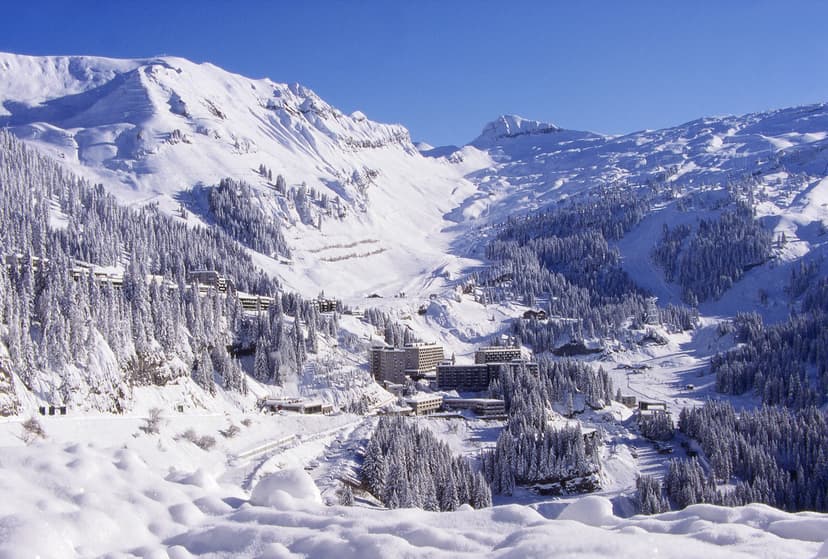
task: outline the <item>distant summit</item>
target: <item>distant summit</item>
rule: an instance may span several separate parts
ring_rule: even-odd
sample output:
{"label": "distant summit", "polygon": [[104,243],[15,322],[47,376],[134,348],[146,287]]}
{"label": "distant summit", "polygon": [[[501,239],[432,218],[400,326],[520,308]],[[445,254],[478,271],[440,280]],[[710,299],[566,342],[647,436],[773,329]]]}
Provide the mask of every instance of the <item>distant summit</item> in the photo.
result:
{"label": "distant summit", "polygon": [[567,133],[569,140],[573,137],[584,138],[600,137],[599,135],[587,132],[567,130],[552,123],[526,119],[518,115],[501,115],[496,119],[486,124],[481,133],[470,145],[486,149],[501,140],[526,136],[533,136],[549,134]]}
{"label": "distant summit", "polygon": [[488,123],[484,128],[481,137],[512,137],[527,134],[538,134],[556,132],[562,129],[554,124],[533,120],[526,119],[518,115],[502,115],[493,121]]}
{"label": "distant summit", "polygon": [[471,143],[474,145],[482,145],[503,138],[508,138],[533,134],[544,134],[558,132],[562,129],[554,124],[533,120],[526,119],[518,115],[501,115],[496,119],[486,124],[480,136]]}

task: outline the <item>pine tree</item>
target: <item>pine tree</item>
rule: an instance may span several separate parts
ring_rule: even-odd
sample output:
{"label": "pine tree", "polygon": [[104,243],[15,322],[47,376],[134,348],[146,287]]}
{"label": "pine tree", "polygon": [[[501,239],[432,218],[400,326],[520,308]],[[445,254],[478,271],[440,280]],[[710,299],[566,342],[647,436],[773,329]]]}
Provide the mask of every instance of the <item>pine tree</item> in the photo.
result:
{"label": "pine tree", "polygon": [[194,364],[192,376],[194,381],[203,389],[212,395],[216,394],[216,386],[214,380],[214,371],[211,358],[207,347],[203,347],[197,359]]}
{"label": "pine tree", "polygon": [[339,504],[343,506],[353,506],[354,502],[354,496],[350,484],[344,483],[340,489],[338,495],[339,499]]}

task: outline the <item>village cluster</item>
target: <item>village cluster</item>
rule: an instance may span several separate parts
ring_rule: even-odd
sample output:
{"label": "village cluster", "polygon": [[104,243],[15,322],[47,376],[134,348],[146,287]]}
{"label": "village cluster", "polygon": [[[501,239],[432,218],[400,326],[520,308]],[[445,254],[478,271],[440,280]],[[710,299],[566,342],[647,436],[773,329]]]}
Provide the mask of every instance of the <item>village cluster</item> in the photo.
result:
{"label": "village cluster", "polygon": [[[480,394],[487,391],[492,380],[498,376],[501,366],[537,373],[538,365],[525,357],[520,347],[512,345],[480,347],[475,353],[474,363],[458,363],[453,355],[447,359],[443,347],[436,343],[407,343],[399,348],[386,345],[373,346],[369,351],[370,370],[373,377],[390,392],[401,396],[406,406],[393,410],[393,413],[422,415],[442,411],[471,410],[478,416],[489,418],[505,418],[505,405],[502,399],[488,398]],[[412,382],[425,390],[408,394]],[[473,393],[475,397],[460,397],[459,393]]]}

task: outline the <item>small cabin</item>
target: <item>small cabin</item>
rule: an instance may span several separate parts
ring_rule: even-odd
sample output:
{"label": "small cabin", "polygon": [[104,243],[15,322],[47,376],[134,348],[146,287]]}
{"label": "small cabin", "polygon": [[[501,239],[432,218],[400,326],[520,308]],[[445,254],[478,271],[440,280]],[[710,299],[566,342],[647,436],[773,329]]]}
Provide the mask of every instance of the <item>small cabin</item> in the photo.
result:
{"label": "small cabin", "polygon": [[621,395],[620,403],[629,408],[635,408],[637,404],[636,396],[626,395]]}
{"label": "small cabin", "polygon": [[638,404],[639,411],[651,411],[653,412],[658,411],[667,412],[667,404],[664,402],[656,402],[640,401]]}
{"label": "small cabin", "polygon": [[328,313],[336,311],[337,305],[337,301],[334,299],[329,299],[321,297],[315,299],[309,303],[316,308],[318,312],[323,313]]}
{"label": "small cabin", "polygon": [[47,415],[51,416],[60,415],[64,416],[67,415],[67,406],[55,406],[51,405],[49,406],[40,406],[39,411],[40,415],[46,416]]}
{"label": "small cabin", "polygon": [[646,417],[650,417],[662,415],[669,415],[670,413],[665,402],[655,402],[639,401],[638,410],[639,418],[641,419]]}
{"label": "small cabin", "polygon": [[534,319],[537,320],[544,320],[548,319],[547,314],[544,310],[534,310],[530,309],[523,313],[523,319],[530,320]]}

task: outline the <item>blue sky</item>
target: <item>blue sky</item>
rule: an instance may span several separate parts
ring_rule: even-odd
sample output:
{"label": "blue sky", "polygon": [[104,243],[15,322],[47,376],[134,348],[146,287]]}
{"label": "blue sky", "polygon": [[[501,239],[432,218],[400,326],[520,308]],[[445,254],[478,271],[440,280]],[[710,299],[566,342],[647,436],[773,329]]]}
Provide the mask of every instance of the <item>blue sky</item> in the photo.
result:
{"label": "blue sky", "polygon": [[30,54],[88,54],[118,57],[140,57],[169,54],[212,63],[251,77],[269,77],[279,82],[301,82],[344,111],[361,110],[374,120],[402,123],[411,129],[413,138],[435,144],[464,143],[475,138],[486,122],[503,113],[513,113],[570,128],[616,133],[669,126],[706,115],[740,113],[828,100],[828,42],[825,38],[828,2],[740,0],[712,1],[479,1],[247,1],[30,1],[5,2],[0,9],[0,50]]}

